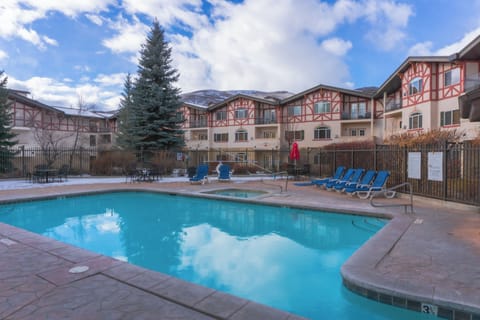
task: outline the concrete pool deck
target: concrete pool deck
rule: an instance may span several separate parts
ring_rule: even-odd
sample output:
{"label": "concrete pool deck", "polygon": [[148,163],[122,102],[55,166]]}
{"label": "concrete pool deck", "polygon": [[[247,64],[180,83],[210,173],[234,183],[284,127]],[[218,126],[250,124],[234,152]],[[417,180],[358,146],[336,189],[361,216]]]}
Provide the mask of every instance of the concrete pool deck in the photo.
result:
{"label": "concrete pool deck", "polygon": [[[187,182],[157,183],[122,183],[67,185],[15,190],[0,190],[0,201],[9,201],[113,190],[148,190],[191,195],[218,188],[244,188],[270,191],[272,195],[247,201],[286,206],[390,216],[392,221],[356,252],[342,267],[344,282],[349,289],[374,300],[418,311],[431,310],[446,319],[480,319],[480,216],[478,208],[428,199],[415,198],[415,214],[405,214],[402,208],[373,208],[368,201],[318,189],[312,186],[296,186],[289,181],[288,191],[279,192],[286,187],[284,180],[264,182],[258,181],[243,181],[239,183],[212,183],[204,185],[192,185]],[[207,288],[191,284],[167,275],[147,270],[0,223],[0,319],[247,319],[302,319],[297,316]],[[70,273],[71,268],[85,265],[89,269],[82,273]]]}

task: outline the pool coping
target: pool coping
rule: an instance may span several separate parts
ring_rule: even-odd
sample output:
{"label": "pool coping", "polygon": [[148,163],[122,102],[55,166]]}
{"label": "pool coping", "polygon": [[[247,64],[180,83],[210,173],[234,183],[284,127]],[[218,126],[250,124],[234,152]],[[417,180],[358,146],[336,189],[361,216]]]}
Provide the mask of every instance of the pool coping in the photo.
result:
{"label": "pool coping", "polygon": [[[341,268],[341,273],[345,287],[356,293],[379,302],[422,312],[422,306],[438,306],[438,316],[442,316],[448,319],[480,319],[480,309],[477,304],[466,301],[456,301],[442,295],[427,293],[421,288],[415,288],[410,284],[402,286],[374,272],[375,268],[394,247],[402,236],[415,221],[414,216],[389,213],[381,213],[358,210],[358,211],[348,213],[369,216],[377,216],[392,219],[389,223],[350,257]],[[20,197],[11,201],[0,201],[0,203],[38,200],[49,198],[56,198],[60,196],[73,196],[108,192],[137,191],[157,192],[161,193],[203,197],[204,193],[187,190],[166,191],[148,187],[131,186],[118,188],[113,186],[108,186],[101,190],[77,191],[61,191],[49,196],[41,195],[24,198]],[[285,206],[274,201],[267,201],[271,195],[264,198],[234,198],[221,196],[213,196],[214,199],[262,204],[264,205]],[[277,316],[287,319],[302,318],[294,315],[252,302],[248,302],[263,310],[270,310],[266,312],[280,312]],[[341,209],[336,210],[312,205],[291,204],[287,206],[306,209],[335,211],[341,213],[346,211]],[[118,280],[128,283],[128,279],[118,278]],[[157,272],[144,269],[144,272]],[[0,228],[1,235],[4,228]],[[199,286],[192,284],[193,288]],[[149,288],[138,287],[145,290]],[[233,295],[230,299],[236,299]],[[243,301],[249,301],[243,299],[237,298]]]}

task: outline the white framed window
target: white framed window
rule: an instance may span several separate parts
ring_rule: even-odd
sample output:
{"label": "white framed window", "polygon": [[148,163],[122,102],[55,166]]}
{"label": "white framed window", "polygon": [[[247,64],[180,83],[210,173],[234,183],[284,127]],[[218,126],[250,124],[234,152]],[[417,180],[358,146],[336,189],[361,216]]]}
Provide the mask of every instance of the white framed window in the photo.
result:
{"label": "white framed window", "polygon": [[300,140],[304,140],[304,130],[297,130],[295,131],[286,131],[285,134],[285,138],[287,141],[291,141],[295,140],[299,141]]}
{"label": "white framed window", "polygon": [[450,70],[449,70],[444,73],[444,86],[446,87],[452,85],[458,84],[460,81],[460,68],[455,68]]}
{"label": "white framed window", "polygon": [[208,140],[208,135],[205,133],[202,133],[198,134],[198,140],[202,140],[204,141]]}
{"label": "white framed window", "polygon": [[275,138],[276,134],[275,135],[275,131],[264,131],[263,134],[263,138],[266,139],[271,139]]}
{"label": "white framed window", "polygon": [[423,82],[422,78],[418,77],[415,77],[409,84],[409,95],[413,95],[422,92],[423,88]]}
{"label": "white framed window", "polygon": [[350,136],[365,136],[366,132],[366,129],[364,128],[351,128],[350,131]]}
{"label": "white framed window", "polygon": [[423,122],[423,117],[421,113],[417,112],[413,113],[409,116],[409,129],[419,129],[423,127],[422,120]]}
{"label": "white framed window", "polygon": [[351,106],[351,119],[366,118],[366,113],[367,111],[366,102],[360,102],[356,103],[352,103]]}
{"label": "white framed window", "polygon": [[214,133],[214,142],[228,142],[228,133]]}
{"label": "white framed window", "polygon": [[314,138],[315,140],[322,139],[330,139],[331,137],[331,131],[329,127],[318,127],[314,129]]}
{"label": "white framed window", "polygon": [[226,110],[220,110],[215,113],[215,120],[219,121],[222,120],[226,120],[227,118],[227,114]]}
{"label": "white framed window", "polygon": [[236,110],[235,111],[235,119],[245,119],[249,116],[248,115],[247,109],[238,109]]}
{"label": "white framed window", "polygon": [[301,106],[289,106],[287,110],[288,116],[300,116],[302,114],[302,110]]}
{"label": "white framed window", "polygon": [[235,136],[235,141],[238,142],[244,142],[248,141],[248,132],[245,130],[241,129],[241,130],[236,131]]}
{"label": "white framed window", "polygon": [[328,101],[321,101],[314,104],[314,112],[315,114],[326,113],[331,112],[331,103]]}
{"label": "white framed window", "polygon": [[442,126],[455,125],[460,124],[460,114],[459,109],[455,109],[457,110],[452,110],[448,111],[440,112],[440,125]]}

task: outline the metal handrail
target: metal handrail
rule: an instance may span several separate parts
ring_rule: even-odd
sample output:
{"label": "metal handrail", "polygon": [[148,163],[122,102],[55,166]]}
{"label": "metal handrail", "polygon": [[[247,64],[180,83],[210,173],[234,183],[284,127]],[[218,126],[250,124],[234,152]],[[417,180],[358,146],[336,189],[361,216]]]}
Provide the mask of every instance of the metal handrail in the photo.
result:
{"label": "metal handrail", "polygon": [[[374,207],[397,207],[404,206],[405,213],[407,214],[407,207],[410,207],[410,211],[413,215],[414,211],[413,206],[413,195],[411,183],[407,182],[398,185],[390,188],[385,189],[381,191],[377,191],[372,194],[370,198],[370,205]],[[388,198],[393,198],[396,192],[395,190],[407,186],[410,200],[409,203],[392,204],[388,204],[374,203],[374,198],[380,196],[378,195],[382,195]]]}

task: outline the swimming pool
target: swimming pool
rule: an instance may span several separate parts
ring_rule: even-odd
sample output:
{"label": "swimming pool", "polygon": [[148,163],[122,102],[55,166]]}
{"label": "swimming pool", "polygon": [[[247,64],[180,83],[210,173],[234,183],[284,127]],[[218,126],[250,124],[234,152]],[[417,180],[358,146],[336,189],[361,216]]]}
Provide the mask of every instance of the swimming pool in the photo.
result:
{"label": "swimming pool", "polygon": [[5,205],[0,206],[0,221],[148,268],[314,319],[328,318],[333,319],[430,319],[422,314],[377,303],[353,294],[342,286],[339,270],[344,261],[386,222],[378,219],[272,206],[263,206],[244,203],[141,192],[120,192],[87,196],[62,198]]}
{"label": "swimming pool", "polygon": [[203,193],[216,195],[229,197],[240,198],[255,198],[264,195],[268,194],[267,192],[259,190],[236,189],[231,188],[232,189],[221,189],[203,192]]}

